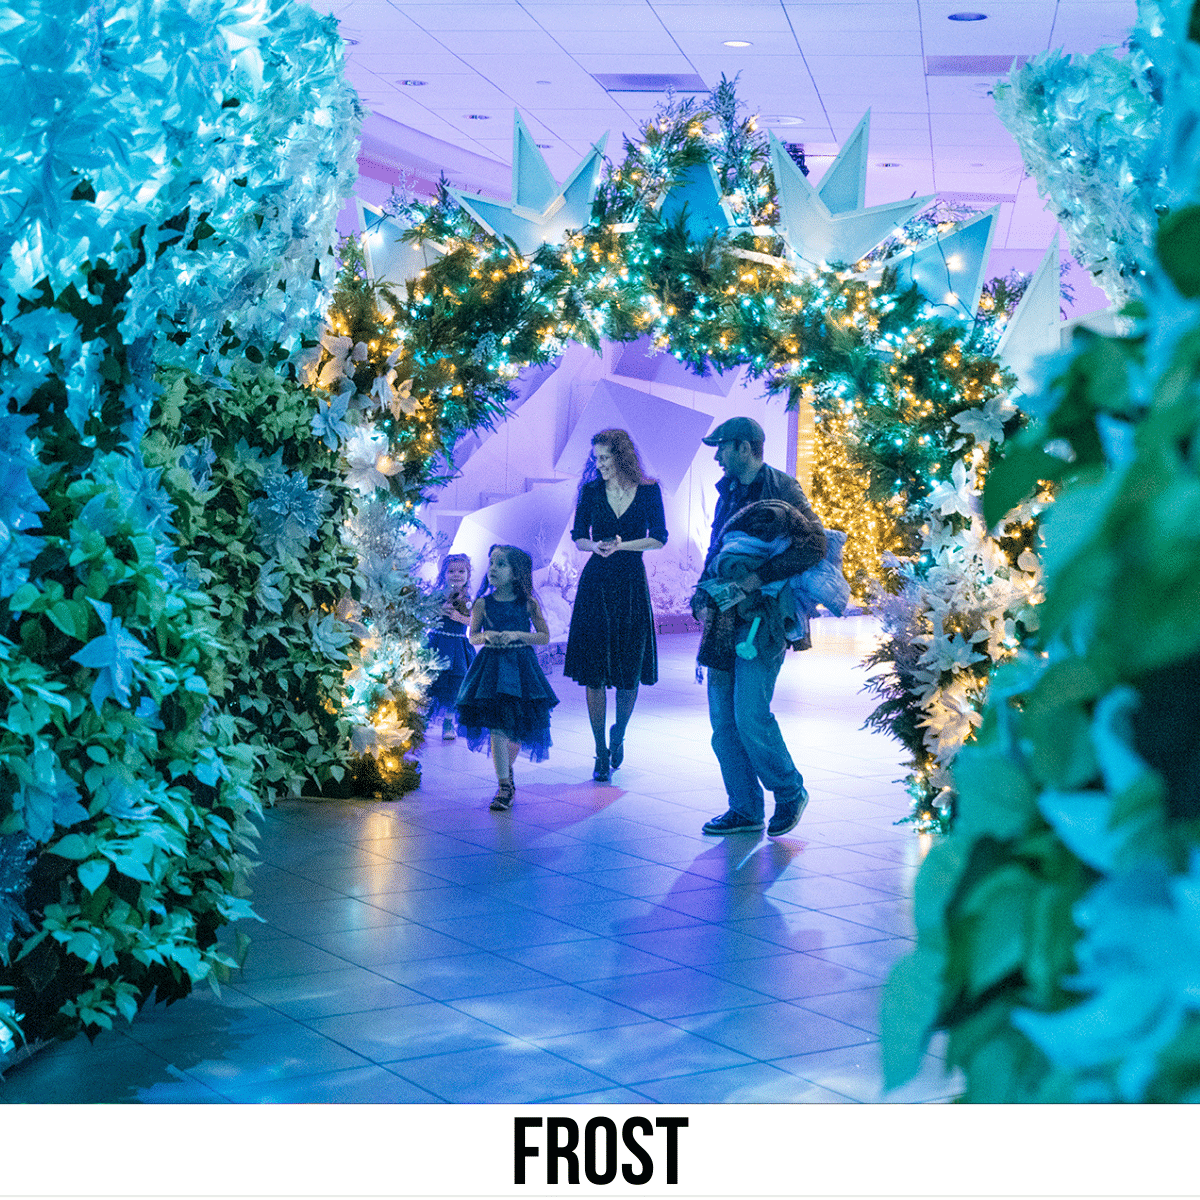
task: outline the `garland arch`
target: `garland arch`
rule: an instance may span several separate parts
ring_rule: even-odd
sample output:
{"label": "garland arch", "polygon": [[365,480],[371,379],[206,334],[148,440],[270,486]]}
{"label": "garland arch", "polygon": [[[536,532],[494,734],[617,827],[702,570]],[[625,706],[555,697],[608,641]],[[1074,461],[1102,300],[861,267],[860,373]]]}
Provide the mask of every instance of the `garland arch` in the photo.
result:
{"label": "garland arch", "polygon": [[352,474],[364,492],[384,488],[393,511],[408,515],[454,472],[450,456],[458,436],[501,419],[520,369],[555,358],[568,342],[648,340],[699,374],[741,366],[791,406],[810,408],[817,429],[811,500],[826,525],[847,530],[846,569],[859,600],[878,606],[886,631],[870,686],[882,700],[869,723],[899,739],[909,753],[909,787],[922,829],[944,825],[953,795],[947,766],[976,727],[991,667],[1012,654],[1037,602],[1036,498],[990,534],[977,504],[992,453],[1024,420],[1009,398],[1018,368],[1047,346],[1058,317],[1057,248],[1049,291],[1050,253],[1037,278],[983,281],[995,212],[980,216],[923,198],[864,208],[869,119],[865,117],[816,188],[808,182],[802,153],[762,134],[725,78],[704,103],[670,98],[615,163],[603,159],[603,142],[592,149],[560,188],[518,115],[515,119],[512,200],[502,203],[441,188],[430,203],[395,198],[383,213],[363,213],[363,241],[347,243],[327,335],[313,351],[310,379],[329,393],[321,414],[346,443]]}

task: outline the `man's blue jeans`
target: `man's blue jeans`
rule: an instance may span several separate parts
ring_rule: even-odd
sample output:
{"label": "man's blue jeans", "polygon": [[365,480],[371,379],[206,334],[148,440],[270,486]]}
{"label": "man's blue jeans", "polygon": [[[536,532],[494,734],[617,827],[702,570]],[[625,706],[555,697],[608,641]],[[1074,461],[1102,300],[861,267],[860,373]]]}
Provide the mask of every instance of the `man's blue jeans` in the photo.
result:
{"label": "man's blue jeans", "polygon": [[764,786],[775,794],[776,804],[792,801],[804,785],[786,746],[777,722],[770,709],[774,688],[787,648],[784,643],[776,650],[762,647],[756,659],[737,659],[734,672],[708,668],[708,697],[712,735],[711,744],[719,763],[731,810],[752,821],[764,819]]}

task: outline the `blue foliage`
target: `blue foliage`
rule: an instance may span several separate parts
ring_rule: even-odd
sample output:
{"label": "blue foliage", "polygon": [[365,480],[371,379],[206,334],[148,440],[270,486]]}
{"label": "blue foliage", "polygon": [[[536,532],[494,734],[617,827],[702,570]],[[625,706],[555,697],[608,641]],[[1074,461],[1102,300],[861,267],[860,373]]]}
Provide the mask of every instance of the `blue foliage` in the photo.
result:
{"label": "blue foliage", "polygon": [[34,856],[35,844],[25,833],[0,835],[0,961],[6,961],[5,949],[18,929],[24,930],[30,928],[29,919],[24,905],[29,871]]}
{"label": "blue foliage", "polygon": [[[358,104],[345,79],[335,21],[289,0],[0,0],[0,88],[0,495],[0,626],[20,618],[21,640],[0,643],[0,829],[24,831],[39,850],[80,862],[55,884],[55,902],[39,914],[40,976],[16,952],[2,979],[34,1036],[68,1035],[133,1013],[153,986],[161,999],[176,999],[229,960],[211,933],[248,909],[241,899],[256,797],[243,724],[212,701],[226,666],[212,607],[187,587],[174,561],[184,519],[161,486],[180,477],[174,461],[148,469],[140,457],[164,364],[178,364],[221,387],[229,356],[276,364],[318,332],[334,271],[334,219],[354,184]],[[320,528],[327,500],[276,463],[252,462],[238,486],[260,491],[268,541],[298,554]],[[217,463],[202,427],[182,465],[202,491]],[[0,942],[20,916],[10,901],[22,884],[0,870]]]}
{"label": "blue foliage", "polygon": [[1200,854],[1193,854],[1189,873],[1172,877],[1162,863],[1102,880],[1076,907],[1075,918],[1084,934],[1076,950],[1080,969],[1067,983],[1087,996],[1082,1003],[1059,1013],[1014,1012],[1013,1024],[1032,1039],[1057,1066],[1080,1073],[1075,1100],[1097,1102],[1141,1102],[1158,1069],[1158,1056],[1179,1033],[1188,1015],[1200,1011]]}
{"label": "blue foliage", "polygon": [[39,514],[48,507],[31,484],[29,469],[35,464],[26,433],[34,418],[17,416],[0,408],[0,597],[9,596],[28,579],[28,565],[40,551],[44,543],[41,538],[24,531],[40,526]]}
{"label": "blue foliage", "polygon": [[353,428],[345,419],[350,400],[354,394],[351,389],[327,401],[321,398],[318,402],[318,411],[312,421],[312,431],[315,436],[322,439],[330,450],[337,450],[343,440],[351,435]]}
{"label": "blue foliage", "polygon": [[[147,265],[136,274],[121,332],[130,346],[145,332],[159,339],[154,356],[188,365],[216,354],[225,323],[239,339],[298,348],[300,337],[319,326],[326,284],[335,271],[328,232],[355,179],[354,134],[362,112],[342,73],[342,50],[334,20],[284,0],[253,0],[234,6],[220,0],[118,0],[99,9],[89,0],[28,0],[4,20],[7,53],[0,70],[6,101],[0,122],[6,152],[0,200],[0,281],[4,286],[0,321],[17,318],[16,297],[30,295],[44,278],[56,295],[79,280],[83,261],[104,258],[116,271],[127,271],[145,253]],[[29,339],[38,352],[71,337],[66,326]],[[81,179],[106,198],[104,204],[75,203]],[[134,378],[148,379],[152,358],[134,353]],[[76,385],[82,407],[89,387],[86,369]],[[28,370],[39,370],[38,354],[31,354]]]}
{"label": "blue foliage", "polygon": [[18,790],[14,799],[16,808],[21,814],[25,830],[34,841],[44,843],[52,838],[56,827],[68,827],[87,818],[88,814],[82,804],[79,790],[52,750],[43,744],[38,746],[24,761],[10,763],[9,768],[18,779]]}
{"label": "blue foliage", "polygon": [[207,435],[198,442],[185,448],[180,457],[180,465],[191,474],[197,490],[203,491],[207,489],[212,479],[212,468],[218,458],[212,447],[212,437]]}
{"label": "blue foliage", "polygon": [[135,667],[149,656],[147,648],[123,628],[122,619],[113,616],[111,604],[89,598],[89,602],[101,618],[105,634],[88,642],[82,650],[72,655],[71,659],[85,667],[96,669],[99,673],[91,689],[90,700],[99,713],[103,700],[110,696],[124,707],[129,707]]}
{"label": "blue foliage", "polygon": [[309,489],[305,477],[282,469],[277,464],[278,452],[269,462],[263,481],[264,496],[250,502],[249,510],[256,523],[261,547],[268,556],[298,558],[305,552],[318,531],[330,506],[330,501],[323,487]]}

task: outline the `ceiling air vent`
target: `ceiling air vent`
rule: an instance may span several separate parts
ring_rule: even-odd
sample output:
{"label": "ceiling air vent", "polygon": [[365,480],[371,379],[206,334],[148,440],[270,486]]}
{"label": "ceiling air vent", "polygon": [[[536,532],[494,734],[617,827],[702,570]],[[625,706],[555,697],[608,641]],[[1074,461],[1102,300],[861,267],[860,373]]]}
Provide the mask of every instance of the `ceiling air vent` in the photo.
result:
{"label": "ceiling air vent", "polygon": [[938,198],[943,201],[973,205],[989,206],[1005,203],[1015,203],[1017,197],[1016,193],[981,192],[965,191],[938,191]]}
{"label": "ceiling air vent", "polygon": [[925,56],[925,76],[985,77],[994,78],[1007,74],[1014,66],[1022,66],[1029,60],[1027,55],[951,55],[947,56]]}
{"label": "ceiling air vent", "polygon": [[665,92],[669,90],[677,92],[708,92],[709,88],[698,74],[603,73],[592,76],[609,93],[634,92]]}

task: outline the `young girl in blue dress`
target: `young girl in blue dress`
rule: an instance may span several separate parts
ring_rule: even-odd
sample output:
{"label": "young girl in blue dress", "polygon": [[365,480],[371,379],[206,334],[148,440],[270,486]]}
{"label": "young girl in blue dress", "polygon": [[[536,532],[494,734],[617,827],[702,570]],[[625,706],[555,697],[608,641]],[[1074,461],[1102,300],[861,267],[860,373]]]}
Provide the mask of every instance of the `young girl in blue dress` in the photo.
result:
{"label": "young girl in blue dress", "polygon": [[513,762],[524,746],[533,762],[545,760],[550,746],[549,713],[558,701],[536,659],[533,646],[549,643],[548,627],[533,592],[531,557],[524,551],[511,545],[492,545],[485,585],[471,612],[469,641],[481,648],[469,670],[457,699],[459,731],[466,737],[471,750],[486,751],[489,742],[499,785],[490,806],[493,811],[509,811],[514,799]]}
{"label": "young girl in blue dress", "polygon": [[442,721],[442,741],[452,741],[456,737],[454,721],[455,705],[459,691],[475,655],[475,650],[469,641],[471,561],[467,554],[450,554],[442,562],[435,585],[436,592],[443,597],[440,627],[430,630],[427,643],[447,664],[430,686],[427,720],[431,725],[440,717]]}

